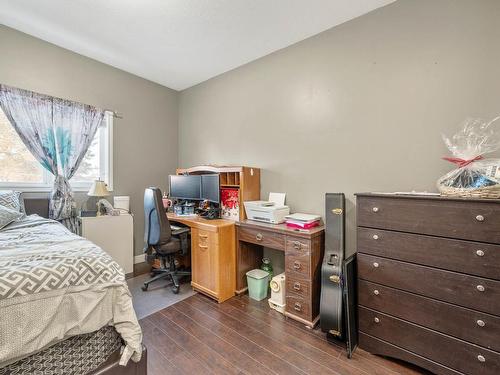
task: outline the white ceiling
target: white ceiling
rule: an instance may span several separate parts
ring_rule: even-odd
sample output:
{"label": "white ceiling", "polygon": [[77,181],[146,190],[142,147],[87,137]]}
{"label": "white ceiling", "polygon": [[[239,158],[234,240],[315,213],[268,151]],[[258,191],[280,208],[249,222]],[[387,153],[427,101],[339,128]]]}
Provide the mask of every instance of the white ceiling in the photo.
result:
{"label": "white ceiling", "polygon": [[0,0],[0,23],[73,51],[174,89],[182,90],[251,61],[390,3],[395,0]]}

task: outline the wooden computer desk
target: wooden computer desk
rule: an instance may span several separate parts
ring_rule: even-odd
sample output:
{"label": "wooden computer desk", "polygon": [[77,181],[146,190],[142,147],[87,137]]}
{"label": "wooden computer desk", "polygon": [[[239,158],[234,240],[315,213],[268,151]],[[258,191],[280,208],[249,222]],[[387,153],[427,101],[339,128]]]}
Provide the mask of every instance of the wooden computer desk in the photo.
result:
{"label": "wooden computer desk", "polygon": [[177,216],[172,213],[166,213],[171,222],[177,222],[185,225],[191,227],[191,250],[192,286],[194,289],[215,299],[220,303],[234,296],[235,288],[236,251],[235,250],[235,223],[231,220],[221,219],[209,220],[196,216]]}
{"label": "wooden computer desk", "polygon": [[286,306],[285,315],[310,327],[314,327],[319,318],[320,282],[321,265],[324,252],[324,226],[320,226],[304,232],[291,229],[284,224],[275,225],[248,220],[236,222],[237,232],[236,293],[240,294],[247,290],[246,272],[260,266],[262,259],[264,247],[283,251],[285,255],[286,297]]}

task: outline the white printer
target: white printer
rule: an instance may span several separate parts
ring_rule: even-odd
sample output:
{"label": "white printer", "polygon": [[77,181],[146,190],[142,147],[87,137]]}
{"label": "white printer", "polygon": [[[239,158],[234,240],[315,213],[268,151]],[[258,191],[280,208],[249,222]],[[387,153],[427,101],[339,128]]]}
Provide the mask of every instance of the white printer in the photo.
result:
{"label": "white printer", "polygon": [[284,193],[269,193],[269,201],[248,201],[244,202],[245,209],[248,219],[253,220],[274,224],[284,223],[285,219],[285,216],[289,215],[290,211],[288,206],[284,205],[286,194]]}

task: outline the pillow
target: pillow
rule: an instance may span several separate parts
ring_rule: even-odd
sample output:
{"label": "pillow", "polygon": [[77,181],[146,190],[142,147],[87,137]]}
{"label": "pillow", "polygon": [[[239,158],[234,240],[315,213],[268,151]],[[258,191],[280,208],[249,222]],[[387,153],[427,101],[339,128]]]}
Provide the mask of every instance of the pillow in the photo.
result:
{"label": "pillow", "polygon": [[8,190],[0,190],[0,205],[14,210],[25,214],[24,201],[21,197],[21,193],[16,191]]}
{"label": "pillow", "polygon": [[0,206],[0,229],[2,229],[6,226],[14,221],[15,221],[23,216],[23,213],[20,212],[6,207],[1,205]]}

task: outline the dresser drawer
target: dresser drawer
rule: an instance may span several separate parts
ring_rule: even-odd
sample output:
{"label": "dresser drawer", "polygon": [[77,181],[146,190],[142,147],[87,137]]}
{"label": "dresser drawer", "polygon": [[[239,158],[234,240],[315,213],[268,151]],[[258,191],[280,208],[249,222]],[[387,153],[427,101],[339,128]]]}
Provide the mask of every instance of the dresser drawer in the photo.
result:
{"label": "dresser drawer", "polygon": [[493,243],[500,243],[500,203],[460,200],[391,197],[357,196],[357,222],[358,226],[393,230],[470,240],[474,240]]}
{"label": "dresser drawer", "polygon": [[364,254],[357,254],[358,266],[358,277],[362,279],[444,301],[500,316],[500,282],[448,271],[408,263]]}
{"label": "dresser drawer", "polygon": [[286,295],[286,311],[289,313],[299,317],[306,320],[312,320],[311,311],[311,303],[309,299],[304,298],[297,295],[291,294],[287,290]]}
{"label": "dresser drawer", "polygon": [[294,277],[293,273],[289,273],[286,277],[286,293],[291,292],[307,299],[309,299],[311,295],[311,282],[305,279],[301,278]]}
{"label": "dresser drawer", "polygon": [[[429,370],[432,374],[447,375],[463,375],[463,372],[456,371],[440,364],[434,361],[429,360],[425,358],[395,345],[359,331],[358,342],[359,340],[359,347],[371,353],[402,360],[406,362],[412,363],[422,368]],[[411,371],[412,375],[417,372]]]}
{"label": "dresser drawer", "polygon": [[496,375],[500,373],[500,354],[495,352],[434,331],[379,312],[359,307],[359,328],[362,332],[381,339],[391,343],[397,343],[398,346],[429,359],[471,375]]}
{"label": "dresser drawer", "polygon": [[287,275],[292,274],[299,278],[303,278],[310,279],[311,259],[309,254],[302,254],[287,252],[285,255],[285,270]]}
{"label": "dresser drawer", "polygon": [[286,239],[286,250],[289,251],[305,253],[310,253],[311,247],[311,241],[300,238],[297,238],[288,236]]}
{"label": "dresser drawer", "polygon": [[276,233],[270,231],[253,229],[242,227],[240,227],[239,232],[239,237],[240,241],[243,241],[261,245],[267,247],[275,249],[285,251],[285,235]]}
{"label": "dresser drawer", "polygon": [[500,352],[500,317],[495,316],[442,302],[432,299],[362,280],[358,281],[358,301],[360,305],[394,316],[479,345]]}
{"label": "dresser drawer", "polygon": [[476,275],[500,280],[500,245],[489,244],[421,235],[360,227],[357,232],[357,248],[359,252],[425,265]]}

